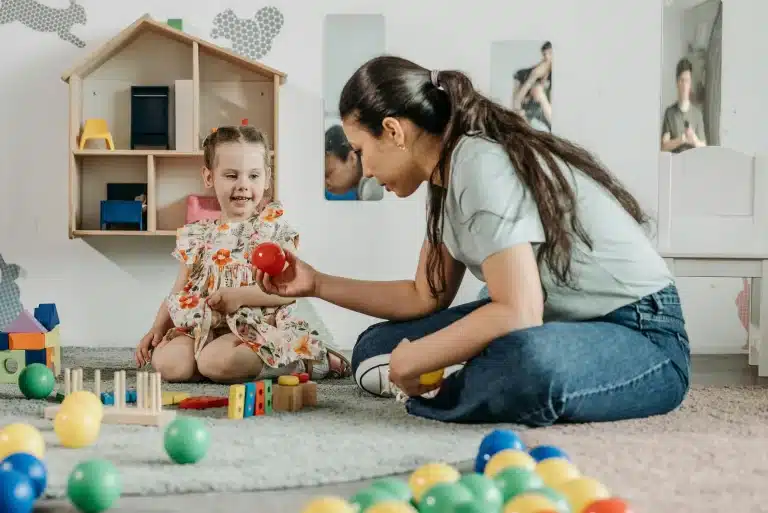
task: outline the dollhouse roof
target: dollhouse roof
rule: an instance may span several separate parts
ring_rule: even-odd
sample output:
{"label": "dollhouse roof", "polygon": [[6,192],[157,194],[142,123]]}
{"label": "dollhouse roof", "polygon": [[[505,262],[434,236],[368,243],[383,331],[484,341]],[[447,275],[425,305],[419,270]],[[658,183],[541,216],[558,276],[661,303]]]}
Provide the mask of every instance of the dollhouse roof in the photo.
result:
{"label": "dollhouse roof", "polygon": [[3,332],[8,333],[45,333],[48,331],[31,313],[26,310],[23,310],[18,317],[3,329]]}
{"label": "dollhouse roof", "polygon": [[285,82],[286,74],[263,64],[243,57],[229,50],[174,28],[165,23],[152,19],[149,14],[145,14],[108,41],[77,65],[66,72],[62,76],[62,80],[68,83],[71,76],[78,76],[83,79],[97,69],[143,33],[151,31],[191,46],[196,43],[209,54],[238,66],[269,78],[279,77],[281,83]]}

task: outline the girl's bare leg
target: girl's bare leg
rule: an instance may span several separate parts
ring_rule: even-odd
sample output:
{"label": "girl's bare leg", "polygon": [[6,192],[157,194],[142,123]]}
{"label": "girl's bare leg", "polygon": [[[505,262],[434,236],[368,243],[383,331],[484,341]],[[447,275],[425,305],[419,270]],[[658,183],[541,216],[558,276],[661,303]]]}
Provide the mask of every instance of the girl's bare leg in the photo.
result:
{"label": "girl's bare leg", "polygon": [[541,106],[543,114],[547,121],[551,126],[552,122],[552,105],[547,97],[543,87],[541,84],[536,84],[531,91],[531,95],[534,100]]}
{"label": "girl's bare leg", "polygon": [[154,370],[160,374],[165,381],[172,382],[182,382],[197,381],[201,379],[195,359],[194,352],[194,340],[190,337],[182,334],[171,339],[164,339],[153,351],[151,357],[151,363]]}
{"label": "girl's bare leg", "polygon": [[253,379],[259,376],[264,366],[262,359],[248,345],[243,343],[232,333],[228,333],[209,342],[202,350],[197,361],[197,365],[200,373],[207,378],[215,382],[224,384],[239,383],[249,379]]}

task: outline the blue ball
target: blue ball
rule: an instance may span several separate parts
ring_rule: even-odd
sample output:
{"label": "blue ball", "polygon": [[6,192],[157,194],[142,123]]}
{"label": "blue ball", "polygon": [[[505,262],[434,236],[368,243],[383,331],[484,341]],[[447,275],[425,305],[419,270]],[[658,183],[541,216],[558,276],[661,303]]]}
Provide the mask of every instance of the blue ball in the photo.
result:
{"label": "blue ball", "polygon": [[34,487],[28,478],[24,475],[16,471],[10,470],[0,470],[0,513],[32,513],[35,500]]}
{"label": "blue ball", "polygon": [[47,469],[44,463],[33,455],[26,453],[15,453],[10,455],[0,462],[0,471],[6,471],[13,470],[27,477],[30,481],[34,489],[36,499],[41,496],[47,485]]}
{"label": "blue ball", "polygon": [[484,437],[480,445],[475,462],[475,472],[479,473],[483,473],[487,462],[497,453],[503,450],[508,449],[523,451],[525,450],[525,445],[515,432],[508,430],[499,429],[493,431]]}
{"label": "blue ball", "polygon": [[531,449],[529,453],[532,458],[538,462],[541,461],[552,458],[561,458],[569,460],[568,456],[565,452],[558,448],[554,446],[546,445],[541,445]]}

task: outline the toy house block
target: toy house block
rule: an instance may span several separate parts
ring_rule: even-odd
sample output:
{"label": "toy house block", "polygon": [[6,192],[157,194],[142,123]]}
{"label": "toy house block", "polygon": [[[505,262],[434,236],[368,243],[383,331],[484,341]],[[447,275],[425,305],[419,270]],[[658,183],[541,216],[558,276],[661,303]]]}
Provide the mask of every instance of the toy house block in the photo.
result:
{"label": "toy house block", "polygon": [[25,364],[28,366],[34,363],[39,363],[44,365],[53,371],[55,366],[54,361],[54,354],[55,348],[41,348],[43,349],[25,350]]}
{"label": "toy house block", "polygon": [[36,350],[45,349],[45,333],[9,333],[9,349],[14,350]]}
{"label": "toy house block", "polygon": [[227,415],[229,419],[244,419],[244,411],[246,391],[245,385],[239,384],[237,385],[231,385],[229,389],[229,393],[228,410]]}
{"label": "toy house block", "polygon": [[60,326],[57,324],[53,329],[45,334],[45,347],[51,349],[53,360],[53,365],[52,369],[56,377],[62,372],[61,361]]}
{"label": "toy house block", "polygon": [[255,415],[256,404],[257,396],[257,387],[255,382],[245,383],[244,413],[243,416],[245,418],[250,417]]}
{"label": "toy house block", "polygon": [[9,334],[5,332],[0,332],[0,351],[4,351],[9,349]]}
{"label": "toy house block", "polygon": [[41,304],[36,307],[34,311],[34,317],[47,331],[51,331],[58,326],[60,322],[55,304],[51,303],[47,303],[45,304]]}
{"label": "toy house block", "polygon": [[[297,378],[293,376],[281,376],[278,380],[278,384],[273,386],[272,399],[272,406],[275,411],[284,411],[295,412],[303,409],[303,395],[302,388],[299,383]],[[284,378],[294,377],[296,382]]]}
{"label": "toy house block", "polygon": [[0,351],[0,384],[14,384],[18,383],[18,379],[21,372],[26,367],[26,360],[25,351],[21,350],[7,350],[5,351]]}
{"label": "toy house block", "polygon": [[162,405],[165,406],[178,405],[184,400],[190,397],[190,394],[185,392],[169,391],[162,391]]}
{"label": "toy house block", "polygon": [[10,334],[19,333],[39,333],[43,334],[48,331],[32,314],[25,310],[19,314],[15,320],[5,327],[3,331]]}
{"label": "toy house block", "polygon": [[269,415],[273,412],[273,384],[271,380],[263,380],[259,383],[262,383],[264,392],[264,414]]}
{"label": "toy house block", "polygon": [[303,383],[302,382],[300,386],[302,390],[302,400],[303,406],[317,406],[317,383],[310,381],[307,382]]}
{"label": "toy house block", "polygon": [[[184,206],[187,196],[201,193],[199,171],[203,165],[202,141],[212,127],[237,125],[244,119],[264,131],[270,143],[272,185],[265,200],[278,199],[276,184],[280,183],[280,163],[276,150],[279,146],[280,89],[287,79],[285,73],[184,31],[181,19],[154,19],[145,13],[61,76],[69,88],[68,111],[68,180],[69,208],[67,226],[69,238],[106,236],[113,237],[176,236],[176,230],[184,225],[187,213]],[[147,184],[143,231],[113,226],[113,230],[102,230],[100,222],[101,201],[113,199],[105,196],[106,184],[117,180]],[[103,142],[95,141],[80,149],[78,138],[85,120],[104,119],[112,135],[114,149],[105,148]],[[134,207],[135,218],[138,224],[138,207]]]}

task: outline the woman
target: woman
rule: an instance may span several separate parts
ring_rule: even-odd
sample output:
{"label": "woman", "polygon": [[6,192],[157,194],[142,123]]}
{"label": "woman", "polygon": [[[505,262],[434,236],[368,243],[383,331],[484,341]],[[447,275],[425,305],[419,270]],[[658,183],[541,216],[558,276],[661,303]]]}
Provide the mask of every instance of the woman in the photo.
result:
{"label": "woman", "polygon": [[[636,418],[669,412],[681,403],[688,389],[689,350],[680,301],[671,274],[642,229],[647,219],[635,199],[591,154],[564,139],[533,129],[522,117],[477,93],[467,76],[457,71],[431,71],[399,57],[378,57],[364,64],[347,82],[340,98],[340,111],[348,140],[363,162],[364,170],[400,197],[411,196],[425,180],[429,185],[428,229],[414,280],[382,282],[356,280],[323,274],[289,254],[288,270],[275,277],[259,276],[265,292],[287,296],[311,296],[388,321],[372,326],[359,336],[351,361],[359,386],[385,396],[389,380],[410,397],[406,404],[409,413],[438,420],[460,422],[512,422],[544,427],[557,421],[588,422]],[[487,284],[490,298],[450,308],[466,269]],[[467,362],[443,381],[435,398],[422,397],[430,388],[419,384],[420,374]]]}
{"label": "woman", "polygon": [[364,176],[359,158],[349,145],[342,127],[338,125],[334,125],[325,132],[325,173],[326,199],[335,200],[348,200],[377,201],[383,198],[383,189],[374,178]]}

